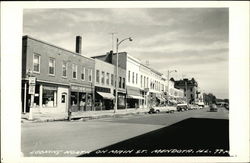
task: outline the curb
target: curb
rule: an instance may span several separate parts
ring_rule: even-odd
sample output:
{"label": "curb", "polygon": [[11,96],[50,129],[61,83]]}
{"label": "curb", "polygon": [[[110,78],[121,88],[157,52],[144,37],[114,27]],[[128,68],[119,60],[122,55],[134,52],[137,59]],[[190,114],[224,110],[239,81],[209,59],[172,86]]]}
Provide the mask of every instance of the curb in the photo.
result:
{"label": "curb", "polygon": [[78,121],[80,120],[85,121],[89,120],[105,118],[112,117],[116,117],[118,118],[124,116],[129,115],[144,114],[148,112],[149,111],[143,111],[141,112],[134,112],[122,114],[121,113],[119,114],[120,113],[114,114],[115,113],[110,114],[98,115],[82,116],[77,117],[76,115],[76,117],[72,117],[70,121],[67,119],[69,118],[60,118],[44,119],[45,120],[40,119],[36,119],[30,120],[23,118],[21,119],[21,123],[32,123],[47,122],[64,121],[69,121],[69,122]]}

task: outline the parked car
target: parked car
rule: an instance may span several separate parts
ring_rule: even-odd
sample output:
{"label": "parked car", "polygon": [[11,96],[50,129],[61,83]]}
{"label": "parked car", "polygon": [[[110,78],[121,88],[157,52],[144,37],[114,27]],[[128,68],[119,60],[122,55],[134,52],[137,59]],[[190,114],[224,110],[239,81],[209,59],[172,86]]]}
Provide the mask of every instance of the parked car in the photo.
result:
{"label": "parked car", "polygon": [[199,108],[200,107],[196,104],[190,104],[188,107],[189,110],[194,110]]}
{"label": "parked car", "polygon": [[197,103],[199,108],[201,109],[205,107],[205,106],[204,102],[199,102]]}
{"label": "parked car", "polygon": [[229,109],[229,104],[224,104],[224,106],[228,111]]}
{"label": "parked car", "polygon": [[188,106],[187,103],[181,103],[177,104],[177,108],[176,106],[178,112],[188,110]]}
{"label": "parked car", "polygon": [[215,104],[211,104],[210,107],[210,111],[213,112],[217,112],[218,110],[217,105]]}
{"label": "parked car", "polygon": [[173,113],[176,109],[173,107],[153,107],[151,108],[150,109],[148,113],[150,114],[153,113],[165,112],[168,113]]}

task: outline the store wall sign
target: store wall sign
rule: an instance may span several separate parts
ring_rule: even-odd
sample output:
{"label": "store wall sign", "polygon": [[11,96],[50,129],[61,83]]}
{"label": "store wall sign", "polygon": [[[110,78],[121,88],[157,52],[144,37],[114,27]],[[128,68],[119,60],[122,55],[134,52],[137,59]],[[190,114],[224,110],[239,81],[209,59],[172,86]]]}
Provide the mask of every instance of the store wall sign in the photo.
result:
{"label": "store wall sign", "polygon": [[72,85],[71,87],[71,91],[82,92],[91,92],[91,88],[82,87],[80,86],[76,86]]}

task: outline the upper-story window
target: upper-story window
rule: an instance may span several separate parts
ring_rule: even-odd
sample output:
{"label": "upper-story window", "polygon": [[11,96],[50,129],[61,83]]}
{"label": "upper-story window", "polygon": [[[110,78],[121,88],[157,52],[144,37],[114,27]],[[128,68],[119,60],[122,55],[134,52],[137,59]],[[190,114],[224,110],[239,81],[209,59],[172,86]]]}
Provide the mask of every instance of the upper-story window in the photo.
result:
{"label": "upper-story window", "polygon": [[88,69],[88,81],[91,82],[92,82],[92,69]]}
{"label": "upper-story window", "polygon": [[136,85],[138,82],[138,74],[136,72]]}
{"label": "upper-story window", "polygon": [[147,76],[146,87],[149,88],[149,78]]}
{"label": "upper-story window", "polygon": [[132,72],[132,83],[134,83],[134,72]]}
{"label": "upper-story window", "polygon": [[128,71],[128,81],[130,84],[130,71]]}
{"label": "upper-story window", "polygon": [[121,88],[122,78],[123,77],[119,77],[119,88]]}
{"label": "upper-story window", "polygon": [[49,58],[49,75],[55,75],[55,59],[53,58]]}
{"label": "upper-story window", "polygon": [[143,87],[143,76],[141,74],[140,81],[140,87]]}
{"label": "upper-story window", "polygon": [[65,61],[63,61],[62,66],[62,75],[63,77],[67,77],[67,62]]}
{"label": "upper-story window", "polygon": [[72,77],[73,79],[77,79],[77,65],[76,64],[72,64]]}
{"label": "upper-story window", "polygon": [[40,70],[40,55],[36,54],[34,54],[33,59],[33,70],[34,72],[38,72],[39,74]]}
{"label": "upper-story window", "polygon": [[101,83],[104,84],[105,78],[105,73],[106,72],[102,71]]}
{"label": "upper-story window", "polygon": [[114,83],[114,76],[115,75],[111,74],[111,84],[113,87]]}
{"label": "upper-story window", "polygon": [[84,80],[85,80],[85,67],[82,67],[81,74],[81,79]]}
{"label": "upper-story window", "polygon": [[144,75],[144,89],[146,86],[146,77]]}
{"label": "upper-story window", "polygon": [[99,83],[100,79],[100,71],[98,70],[96,70],[96,82]]}
{"label": "upper-story window", "polygon": [[106,73],[106,84],[109,85],[110,75],[109,73]]}
{"label": "upper-story window", "polygon": [[126,89],[125,88],[125,78],[123,78],[122,88]]}

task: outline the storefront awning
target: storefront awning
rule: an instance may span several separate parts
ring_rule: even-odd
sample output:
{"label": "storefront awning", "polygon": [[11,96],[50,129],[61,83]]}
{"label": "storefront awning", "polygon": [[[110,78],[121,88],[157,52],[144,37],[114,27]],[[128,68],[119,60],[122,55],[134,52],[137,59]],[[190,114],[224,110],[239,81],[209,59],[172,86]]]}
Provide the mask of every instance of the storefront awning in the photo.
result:
{"label": "storefront awning", "polygon": [[111,93],[97,92],[97,93],[105,99],[114,99],[115,98]]}
{"label": "storefront awning", "polygon": [[141,96],[131,95],[128,95],[128,98],[139,99],[145,99]]}
{"label": "storefront awning", "polygon": [[166,99],[161,97],[157,97],[159,100],[163,102],[167,100]]}
{"label": "storefront awning", "polygon": [[170,102],[176,104],[178,102],[175,100],[169,100]]}

